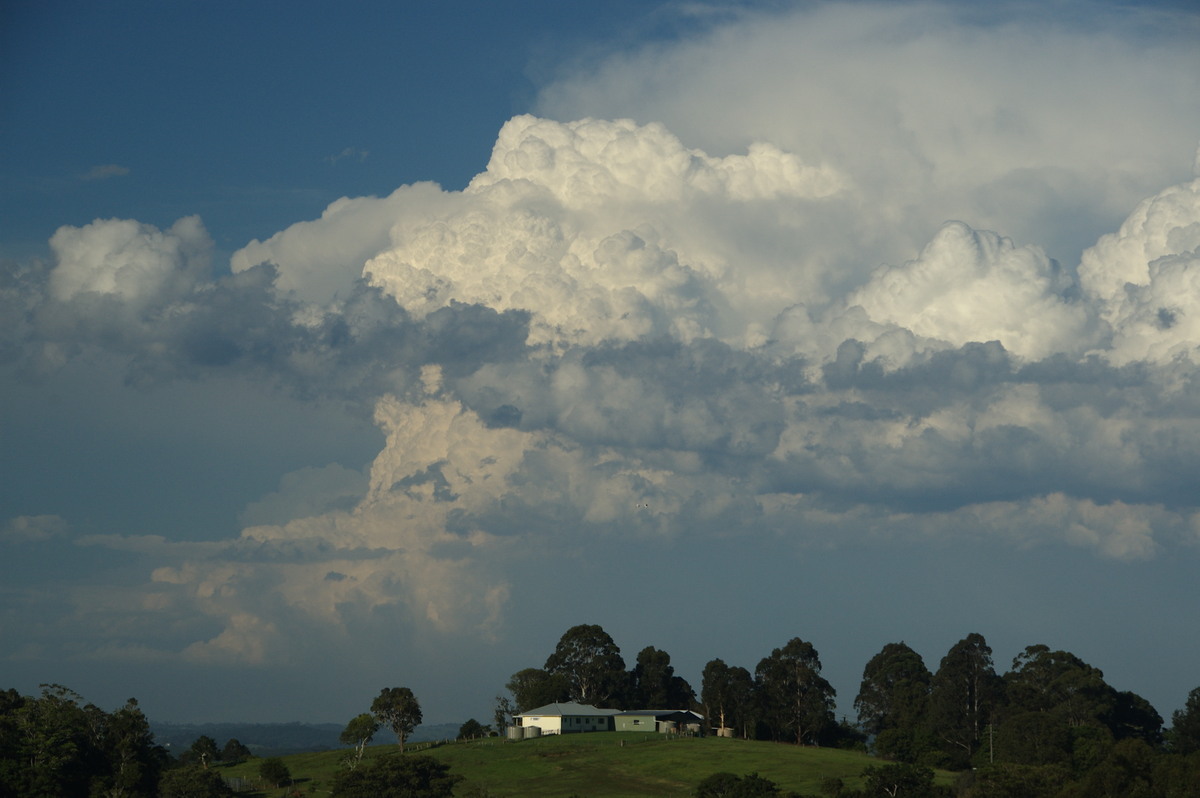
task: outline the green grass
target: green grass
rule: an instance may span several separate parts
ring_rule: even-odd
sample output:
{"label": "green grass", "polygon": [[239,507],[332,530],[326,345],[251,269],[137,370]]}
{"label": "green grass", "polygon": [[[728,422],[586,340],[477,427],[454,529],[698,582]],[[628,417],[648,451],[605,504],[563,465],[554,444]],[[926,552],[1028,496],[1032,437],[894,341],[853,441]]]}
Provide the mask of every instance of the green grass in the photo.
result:
{"label": "green grass", "polygon": [[[510,741],[497,738],[441,745],[421,751],[451,766],[451,773],[465,777],[457,792],[502,797],[550,798],[577,795],[589,798],[622,798],[626,796],[689,796],[699,781],[712,773],[726,771],[741,775],[756,772],[787,790],[819,796],[822,778],[841,777],[847,787],[862,787],[861,773],[865,768],[885,763],[857,752],[722,738],[670,738],[636,731],[547,736],[534,740]],[[347,751],[341,750],[284,757],[302,795],[326,795]],[[224,774],[257,781],[258,759],[224,769]],[[368,748],[366,758],[396,754],[395,745]],[[265,798],[288,795],[287,788],[257,793]],[[938,783],[950,783],[951,773],[938,773]]]}

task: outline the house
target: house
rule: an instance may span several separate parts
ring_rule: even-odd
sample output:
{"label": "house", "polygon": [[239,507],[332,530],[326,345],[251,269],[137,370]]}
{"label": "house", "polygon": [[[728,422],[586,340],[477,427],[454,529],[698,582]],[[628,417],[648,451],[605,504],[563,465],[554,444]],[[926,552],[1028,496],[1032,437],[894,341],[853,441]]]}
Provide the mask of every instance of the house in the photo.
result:
{"label": "house", "polygon": [[619,712],[614,717],[616,731],[639,731],[669,733],[687,733],[699,735],[703,732],[704,717],[689,710],[648,709]]}
{"label": "house", "polygon": [[603,709],[589,705],[569,702],[545,705],[514,716],[517,725],[525,729],[525,736],[532,736],[528,731],[536,727],[541,735],[613,730],[613,717],[620,711],[615,709]]}

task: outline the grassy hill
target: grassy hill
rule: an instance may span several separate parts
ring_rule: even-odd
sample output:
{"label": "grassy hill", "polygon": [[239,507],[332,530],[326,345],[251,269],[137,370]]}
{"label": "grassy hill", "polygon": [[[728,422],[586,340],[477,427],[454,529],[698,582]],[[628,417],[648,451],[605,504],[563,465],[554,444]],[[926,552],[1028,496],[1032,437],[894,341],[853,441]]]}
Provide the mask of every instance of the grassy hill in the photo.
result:
{"label": "grassy hill", "polygon": [[[819,796],[821,780],[830,777],[840,777],[848,787],[860,787],[863,769],[883,763],[862,753],[724,738],[670,738],[636,731],[551,736],[523,741],[506,741],[497,738],[432,746],[420,751],[449,764],[453,773],[465,777],[456,794],[501,797],[505,796],[614,798],[632,796],[689,796],[699,781],[713,773],[725,770],[740,775],[756,772],[788,790]],[[327,791],[348,750],[295,755],[284,759],[302,794],[320,794]],[[225,770],[225,775],[257,781],[258,759]],[[395,745],[370,747],[366,757],[395,755]],[[260,793],[271,798],[286,795],[286,789]],[[937,781],[948,784],[952,774],[940,773]]]}

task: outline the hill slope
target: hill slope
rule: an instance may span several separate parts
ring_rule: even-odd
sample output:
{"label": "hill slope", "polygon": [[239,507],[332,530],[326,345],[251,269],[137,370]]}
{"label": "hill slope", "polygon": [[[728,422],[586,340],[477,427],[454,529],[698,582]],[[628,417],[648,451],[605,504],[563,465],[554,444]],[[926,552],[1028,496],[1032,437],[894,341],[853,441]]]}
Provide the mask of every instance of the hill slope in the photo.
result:
{"label": "hill slope", "polygon": [[[689,796],[699,781],[714,772],[727,771],[740,775],[755,772],[778,783],[782,789],[819,796],[822,778],[840,777],[848,788],[862,786],[861,773],[866,768],[883,762],[857,752],[720,738],[666,738],[656,734],[607,732],[603,733],[553,736],[516,742],[495,738],[436,746],[420,751],[451,765],[451,772],[465,778],[456,793],[502,797],[557,798],[578,795],[594,798],[625,798],[629,796]],[[285,760],[303,790],[326,791],[348,750],[294,756]],[[257,773],[256,760],[227,770],[228,774],[253,780]],[[368,758],[396,755],[394,745],[368,748]],[[948,783],[952,774],[939,774],[939,782]],[[284,795],[281,790],[267,795]]]}

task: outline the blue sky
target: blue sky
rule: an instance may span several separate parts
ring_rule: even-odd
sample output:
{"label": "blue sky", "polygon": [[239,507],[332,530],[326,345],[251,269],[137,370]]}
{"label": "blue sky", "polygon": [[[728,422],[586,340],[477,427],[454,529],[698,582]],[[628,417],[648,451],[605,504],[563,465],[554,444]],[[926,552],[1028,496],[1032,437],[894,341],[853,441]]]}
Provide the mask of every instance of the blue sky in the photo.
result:
{"label": "blue sky", "polygon": [[568,626],[599,622],[632,660],[644,645],[662,647],[693,686],[710,658],[748,667],[795,635],[815,644],[847,715],[865,662],[888,642],[907,641],[931,666],[971,631],[990,640],[999,670],[1031,643],[1069,649],[1169,715],[1197,684],[1200,544],[1200,277],[1200,16],[1183,4],[991,4],[985,13],[951,3],[526,3],[22,3],[6,5],[0,31],[0,652],[7,688],[59,682],[108,707],[134,694],[157,720],[348,720],[384,686],[412,686],[432,722],[484,719],[510,673],[541,664]]}

